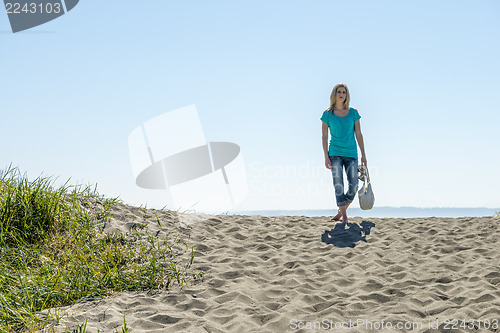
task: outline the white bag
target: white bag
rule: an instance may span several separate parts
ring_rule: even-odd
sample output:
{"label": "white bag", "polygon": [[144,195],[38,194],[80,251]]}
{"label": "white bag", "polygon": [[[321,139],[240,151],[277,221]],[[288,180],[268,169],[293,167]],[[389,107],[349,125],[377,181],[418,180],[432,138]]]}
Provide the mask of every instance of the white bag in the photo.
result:
{"label": "white bag", "polygon": [[363,186],[358,192],[359,203],[362,210],[367,210],[371,209],[374,205],[374,200],[375,200],[373,192],[367,167],[361,164],[358,168],[358,172],[360,173],[359,178],[363,182]]}

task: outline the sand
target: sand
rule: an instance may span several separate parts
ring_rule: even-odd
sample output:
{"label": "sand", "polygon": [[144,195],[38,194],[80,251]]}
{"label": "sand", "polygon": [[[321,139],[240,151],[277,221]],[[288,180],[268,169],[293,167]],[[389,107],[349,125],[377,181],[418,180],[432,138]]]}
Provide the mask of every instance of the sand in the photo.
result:
{"label": "sand", "polygon": [[[55,332],[87,322],[87,332],[114,332],[115,326],[120,332],[125,317],[129,332],[415,332],[499,332],[500,318],[500,220],[493,217],[471,218],[351,218],[349,226],[344,229],[340,222],[331,222],[328,217],[276,217],[225,215],[196,215],[191,219],[198,222],[190,225],[189,217],[160,211],[161,228],[156,222],[147,226],[160,237],[171,232],[180,234],[197,252],[193,267],[207,272],[203,280],[194,285],[154,293],[142,292],[123,292],[102,300],[81,302],[73,306],[57,309],[63,317]],[[126,232],[134,222],[144,217],[144,210],[119,204],[105,230],[113,232]]]}

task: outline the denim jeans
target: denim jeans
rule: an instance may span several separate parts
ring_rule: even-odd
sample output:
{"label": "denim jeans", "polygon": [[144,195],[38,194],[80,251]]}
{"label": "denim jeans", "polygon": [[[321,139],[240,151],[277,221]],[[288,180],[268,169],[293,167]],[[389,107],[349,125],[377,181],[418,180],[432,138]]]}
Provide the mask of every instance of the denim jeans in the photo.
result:
{"label": "denim jeans", "polygon": [[[358,158],[335,156],[329,156],[331,163],[331,170],[333,178],[333,182],[335,193],[337,205],[339,207],[344,206],[353,201],[355,196],[358,189]],[[347,177],[348,185],[347,193],[344,193],[344,183],[343,170],[345,169]]]}

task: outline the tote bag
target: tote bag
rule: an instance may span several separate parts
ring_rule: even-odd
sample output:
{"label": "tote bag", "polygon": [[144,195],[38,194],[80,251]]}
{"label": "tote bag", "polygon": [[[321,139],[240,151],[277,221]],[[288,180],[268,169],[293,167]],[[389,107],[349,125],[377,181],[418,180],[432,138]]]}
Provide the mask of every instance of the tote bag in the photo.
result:
{"label": "tote bag", "polygon": [[375,198],[373,193],[369,175],[367,167],[363,165],[358,166],[359,178],[363,182],[363,186],[358,192],[359,203],[362,210],[370,210],[374,205]]}

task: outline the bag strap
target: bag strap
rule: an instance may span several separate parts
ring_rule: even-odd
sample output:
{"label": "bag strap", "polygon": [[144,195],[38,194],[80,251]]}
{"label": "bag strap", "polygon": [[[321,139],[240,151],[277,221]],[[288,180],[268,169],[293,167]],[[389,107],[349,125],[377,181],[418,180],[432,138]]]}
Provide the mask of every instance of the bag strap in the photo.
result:
{"label": "bag strap", "polygon": [[370,184],[370,179],[368,169],[365,165],[361,165],[358,167],[358,171],[360,174],[358,178],[367,186]]}
{"label": "bag strap", "polygon": [[369,173],[368,170],[368,169],[365,165],[364,167],[366,171],[367,184],[369,185],[370,183],[371,185]]}

